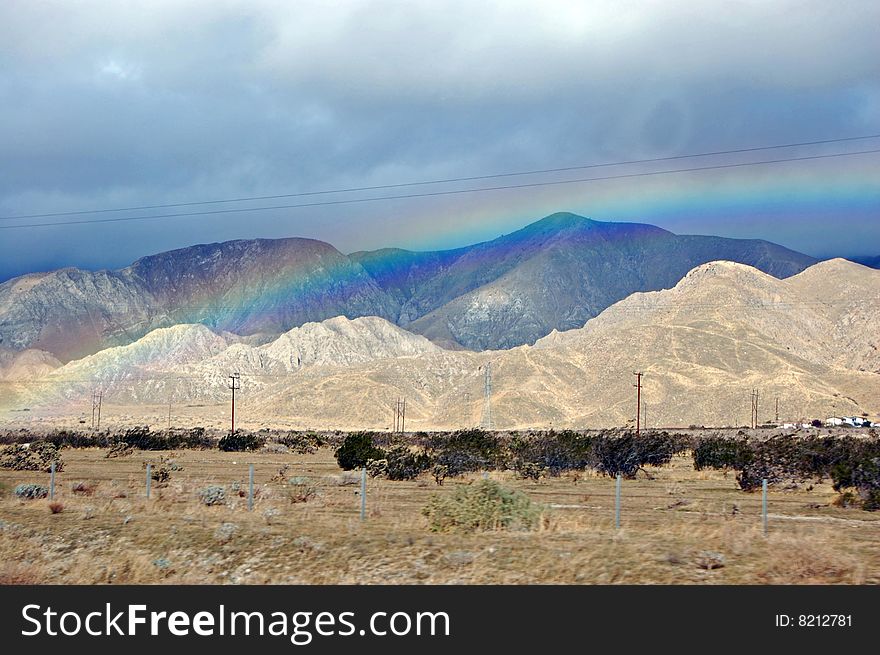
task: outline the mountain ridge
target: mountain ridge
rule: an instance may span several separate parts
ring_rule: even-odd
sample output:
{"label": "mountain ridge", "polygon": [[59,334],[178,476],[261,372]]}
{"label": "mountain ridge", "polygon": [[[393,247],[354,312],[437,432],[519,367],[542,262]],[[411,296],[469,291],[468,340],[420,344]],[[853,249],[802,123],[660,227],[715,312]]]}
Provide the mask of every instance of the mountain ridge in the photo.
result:
{"label": "mountain ridge", "polygon": [[[228,374],[241,372],[242,389],[236,395],[240,420],[254,426],[343,429],[386,429],[389,403],[397,397],[407,397],[407,423],[414,429],[449,429],[477,425],[482,414],[486,366],[491,363],[493,425],[501,430],[535,427],[606,427],[631,421],[635,407],[632,371],[644,371],[642,398],[651,425],[742,425],[748,422],[748,391],[760,388],[762,398],[779,398],[780,422],[837,415],[878,414],[880,391],[880,272],[842,260],[820,262],[796,276],[780,280],[753,267],[726,261],[710,262],[691,269],[672,289],[635,293],[610,307],[578,329],[548,334],[534,344],[501,351],[457,352],[445,350],[379,317],[336,318],[295,328],[268,344],[257,347],[234,341],[215,353],[210,347],[192,348],[220,338],[199,324],[162,329],[132,345],[112,349],[62,366],[31,385],[22,380],[13,403],[35,421],[75,415],[96,386],[103,387],[107,420],[166,423],[168,403],[174,401],[176,420],[223,427],[229,403]],[[775,421],[765,401],[760,421]],[[148,347],[154,355],[146,360],[139,352]],[[185,362],[180,353],[195,355]]]}
{"label": "mountain ridge", "polygon": [[559,211],[502,237],[456,249],[420,252],[392,248],[344,254],[325,242],[303,238],[237,240],[197,245],[142,257],[123,269],[90,271],[72,268],[22,276],[0,284],[0,346],[16,350],[33,349],[45,350],[66,362],[108,347],[129,344],[156,328],[182,323],[199,323],[243,336],[280,334],[296,326],[338,316],[380,316],[448,347],[478,350],[504,348],[532,342],[553,330],[577,327],[609,305],[635,292],[670,287],[695,264],[718,259],[735,259],[783,278],[798,272],[817,260],[769,242],[676,234],[648,224],[603,222]]}

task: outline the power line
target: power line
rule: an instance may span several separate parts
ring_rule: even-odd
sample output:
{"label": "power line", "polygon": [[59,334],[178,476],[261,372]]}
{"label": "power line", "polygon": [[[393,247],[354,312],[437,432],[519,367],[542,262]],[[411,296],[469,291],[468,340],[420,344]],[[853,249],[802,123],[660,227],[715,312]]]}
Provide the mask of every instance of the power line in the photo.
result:
{"label": "power line", "polygon": [[32,218],[43,218],[128,211],[133,211],[229,203],[336,194],[341,193],[382,190],[458,182],[476,181],[502,178],[563,172],[648,163],[654,163],[712,156],[739,154],[807,146],[858,141],[880,138],[880,134],[858,136],[751,147],[727,150],[711,151],[662,157],[627,160],[523,171],[418,181],[410,182],[280,194],[148,205],[88,210],[83,210],[9,216],[0,217],[0,220],[14,220]]}
{"label": "power line", "polygon": [[[878,153],[879,148],[858,151],[776,159],[722,164],[585,178],[481,187],[408,194],[392,195],[271,206],[188,212],[67,221],[33,223],[0,226],[0,229],[12,229],[139,221],[263,211],[354,204],[395,200],[456,195],[494,191],[542,187],[655,176],[669,174],[740,168],[751,166],[836,158]],[[25,217],[7,217],[7,219],[20,219]]]}

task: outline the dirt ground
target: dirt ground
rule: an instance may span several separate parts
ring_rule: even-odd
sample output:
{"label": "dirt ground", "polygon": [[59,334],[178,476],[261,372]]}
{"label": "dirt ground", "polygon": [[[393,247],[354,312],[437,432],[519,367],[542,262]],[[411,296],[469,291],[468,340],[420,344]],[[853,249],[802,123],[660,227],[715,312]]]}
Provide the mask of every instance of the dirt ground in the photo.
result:
{"label": "dirt ground", "polygon": [[[432,533],[422,510],[432,496],[481,477],[477,474],[436,485],[430,474],[409,482],[368,479],[366,520],[360,521],[359,474],[340,471],[329,448],[312,455],[177,450],[171,457],[179,467],[164,486],[153,483],[151,498],[146,499],[144,462],[158,464],[161,453],[137,452],[127,458],[107,459],[101,449],[63,450],[64,468],[56,477],[55,514],[49,500],[20,501],[11,491],[19,482],[49,484],[48,474],[0,469],[0,583],[300,583],[417,584],[638,583],[728,584],[803,583],[880,584],[880,514],[833,506],[837,494],[827,484],[769,491],[769,534],[762,532],[761,494],[739,491],[733,474],[693,470],[690,456],[678,456],[668,465],[622,483],[621,530],[614,528],[614,480],[586,473],[532,481],[518,479],[511,471],[489,476],[524,492],[545,508],[540,527],[533,532]],[[212,483],[226,487],[227,505],[204,506],[198,492]],[[248,464],[255,465],[256,498],[253,512],[247,509]],[[273,479],[286,464],[282,479],[301,478],[299,487]],[[304,502],[293,502],[306,486],[315,493]],[[85,483],[85,493],[72,490],[80,481]],[[237,481],[244,496],[231,491]]]}

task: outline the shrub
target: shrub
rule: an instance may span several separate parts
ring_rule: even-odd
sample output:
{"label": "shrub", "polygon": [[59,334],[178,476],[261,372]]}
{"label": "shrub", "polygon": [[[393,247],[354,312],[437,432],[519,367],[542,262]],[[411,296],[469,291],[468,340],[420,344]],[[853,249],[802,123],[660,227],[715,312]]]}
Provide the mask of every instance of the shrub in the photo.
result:
{"label": "shrub", "polygon": [[852,492],[847,491],[842,493],[832,501],[832,505],[843,508],[848,508],[859,505],[859,503],[856,497]]}
{"label": "shrub", "polygon": [[0,456],[0,468],[49,472],[54,461],[55,469],[60,472],[63,468],[63,463],[57,446],[47,442],[35,442],[27,446],[18,444],[5,447]]}
{"label": "shrub", "polygon": [[334,454],[338,464],[343,470],[352,470],[366,466],[368,461],[384,459],[386,454],[384,450],[373,446],[373,433],[367,432],[356,432],[346,436],[343,442],[336,450]]}
{"label": "shrub", "polygon": [[271,482],[283,483],[289,480],[287,474],[290,469],[291,465],[288,463],[284,463],[279,469],[277,474],[276,474],[270,478]]}
{"label": "shrub", "polygon": [[77,482],[72,484],[71,489],[72,492],[77,495],[92,496],[95,490],[95,486],[86,482]]}
{"label": "shrub", "polygon": [[219,440],[218,447],[221,451],[232,452],[254,451],[262,447],[265,442],[265,437],[256,434],[246,433],[236,430],[236,432],[225,435]]}
{"label": "shrub", "polygon": [[685,450],[688,446],[687,439],[676,437],[665,432],[636,434],[632,432],[625,432],[621,434],[608,434],[595,437],[592,442],[592,451],[593,467],[603,475],[614,476],[618,474],[628,478],[634,477],[639,470],[644,470],[645,466],[660,466],[668,463],[674,455]]}
{"label": "shrub", "polygon": [[534,480],[536,482],[547,475],[547,467],[542,464],[534,462],[523,462],[516,465],[515,469],[521,478]]}
{"label": "shrub", "polygon": [[130,445],[122,441],[118,441],[112,444],[105,455],[106,458],[118,458],[130,456],[133,452],[133,447]]}
{"label": "shrub", "polygon": [[511,443],[512,468],[525,477],[533,477],[536,470],[555,477],[566,471],[573,470],[582,470],[591,464],[592,438],[569,430],[558,432],[552,430],[546,433],[532,434],[524,437],[514,436]]}
{"label": "shrub", "polygon": [[128,455],[125,446],[147,451],[154,451],[171,450],[179,448],[196,449],[209,449],[214,446],[214,442],[206,433],[205,428],[197,427],[187,430],[177,430],[161,432],[153,432],[146,426],[136,426],[127,430],[122,434],[112,439],[107,439],[107,445],[111,448],[106,457],[119,457]]}
{"label": "shrub", "polygon": [[15,487],[14,492],[17,498],[28,500],[40,499],[48,497],[49,491],[46,487],[36,484],[20,484]]}
{"label": "shrub", "polygon": [[388,464],[388,460],[384,458],[382,459],[371,459],[367,461],[366,466],[367,474],[371,477],[385,476],[387,474]]}
{"label": "shrub", "polygon": [[352,486],[359,485],[361,481],[361,476],[357,473],[350,471],[345,471],[340,475],[328,476],[331,483],[337,486]]}
{"label": "shrub", "polygon": [[413,452],[409,449],[405,447],[396,447],[389,451],[387,455],[387,477],[391,480],[407,480],[416,478],[422,473],[432,468],[434,463],[433,459],[429,454],[422,452]]}
{"label": "shrub", "polygon": [[169,442],[173,444],[173,448],[182,448],[198,450],[203,450],[212,449],[214,445],[214,441],[207,435],[204,427],[195,427],[180,433],[172,433],[168,438]]}
{"label": "shrub", "polygon": [[108,446],[110,442],[110,437],[109,433],[92,434],[66,430],[58,430],[44,437],[45,442],[54,444],[58,447],[83,448],[96,447],[103,448]]}
{"label": "shrub", "polygon": [[308,478],[302,477],[292,477],[288,482],[290,486],[289,498],[292,503],[304,503],[310,501],[317,495],[317,491]]}
{"label": "shrub", "polygon": [[842,493],[839,504],[845,506],[861,503],[864,510],[880,510],[880,443],[875,439],[861,439],[850,437],[792,437],[788,435],[776,435],[764,441],[716,438],[702,439],[693,452],[695,468],[737,469],[737,481],[741,489],[751,491],[760,487],[765,478],[771,485],[789,481],[797,483],[830,477],[835,490]]}
{"label": "shrub", "polygon": [[[180,465],[178,465],[170,456],[160,456],[159,464],[151,465],[150,472],[150,478],[160,484],[166,483],[170,478],[172,472],[184,470]],[[146,468],[148,462],[143,462],[141,467]]]}
{"label": "shrub", "polygon": [[484,470],[493,470],[505,467],[505,454],[499,438],[494,434],[476,428],[467,430],[460,430],[447,436],[436,435],[430,441],[429,451],[436,463],[446,467],[446,474],[455,477],[467,472],[472,472]]}
{"label": "shrub", "polygon": [[166,483],[171,478],[171,473],[167,466],[160,465],[158,466],[151,466],[150,472],[150,476],[152,480],[160,484]]}
{"label": "shrub", "polygon": [[202,503],[209,506],[220,505],[224,505],[226,502],[226,495],[225,490],[222,486],[210,485],[199,492],[200,499]]}
{"label": "shrub", "polygon": [[317,451],[324,443],[320,436],[313,432],[304,433],[290,432],[276,439],[277,443],[281,444],[289,448],[293,452],[297,454],[311,454]]}
{"label": "shrub", "polygon": [[747,439],[733,439],[725,437],[707,437],[699,440],[692,452],[693,463],[694,469],[698,471],[708,468],[722,470],[741,470],[753,455]]}
{"label": "shrub", "polygon": [[849,488],[854,489],[858,495],[863,510],[874,511],[880,509],[880,442],[873,440],[859,440],[847,438],[845,447],[832,466],[830,473],[834,488],[837,492]]}
{"label": "shrub", "polygon": [[809,463],[808,451],[804,448],[806,440],[785,435],[771,437],[765,441],[743,440],[732,446],[728,446],[727,465],[719,468],[731,468],[737,471],[737,483],[743,491],[753,491],[761,487],[762,481],[766,479],[770,485],[788,481],[800,482],[812,477],[822,477],[816,464]]}
{"label": "shrub", "polygon": [[214,537],[219,543],[228,543],[239,530],[238,525],[224,521],[214,532]]}
{"label": "shrub", "polygon": [[880,489],[874,488],[867,492],[862,499],[862,509],[868,511],[875,511],[880,510]]}
{"label": "shrub", "polygon": [[53,501],[48,504],[49,509],[52,514],[57,514],[62,512],[64,508],[64,504],[58,501]]}
{"label": "shrub", "polygon": [[431,530],[441,532],[449,531],[470,532],[481,530],[514,529],[526,530],[532,529],[537,525],[541,512],[540,507],[536,505],[523,493],[506,488],[494,481],[483,479],[470,485],[457,487],[452,493],[441,496],[435,496],[423,510],[423,514],[427,516]]}
{"label": "shrub", "polygon": [[24,443],[29,443],[38,439],[31,431],[24,428],[17,430],[6,430],[0,433],[0,444],[5,445]]}
{"label": "shrub", "polygon": [[[740,487],[745,490],[756,490],[765,478],[770,485],[788,481],[798,483],[813,479],[822,479],[830,476],[837,490],[847,487],[861,488],[860,495],[865,496],[871,487],[870,461],[872,457],[871,443],[849,437],[837,438],[825,437],[793,438],[782,434],[763,441],[750,443],[750,454],[741,466],[737,478]],[[868,474],[866,478],[858,478],[862,473]],[[880,456],[874,445],[875,456]]]}
{"label": "shrub", "polygon": [[117,440],[127,444],[133,448],[150,451],[163,450],[171,449],[173,447],[165,436],[159,433],[153,433],[148,426],[136,426],[126,430]]}

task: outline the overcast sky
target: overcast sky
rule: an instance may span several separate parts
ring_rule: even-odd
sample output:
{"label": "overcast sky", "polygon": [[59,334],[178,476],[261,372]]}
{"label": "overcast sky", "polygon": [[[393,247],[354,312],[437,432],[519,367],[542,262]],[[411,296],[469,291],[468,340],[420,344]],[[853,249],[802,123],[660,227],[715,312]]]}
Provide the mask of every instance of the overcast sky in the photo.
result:
{"label": "overcast sky", "polygon": [[[0,226],[212,209],[216,206],[8,221],[11,216],[294,193],[520,171],[880,133],[880,4],[876,0],[592,2],[240,1],[58,2],[2,0],[0,9]],[[500,235],[557,210],[573,211],[601,220],[644,221],[678,232],[765,238],[819,256],[880,254],[880,154],[491,192],[144,221],[0,229],[0,277],[67,265],[119,267],[145,254],[197,243],[252,237],[306,236],[329,241],[344,252],[392,245],[419,249],[455,246]],[[373,196],[652,171],[673,168],[880,148],[880,139],[761,153],[372,192]],[[250,203],[253,207],[370,197],[362,192]]]}

